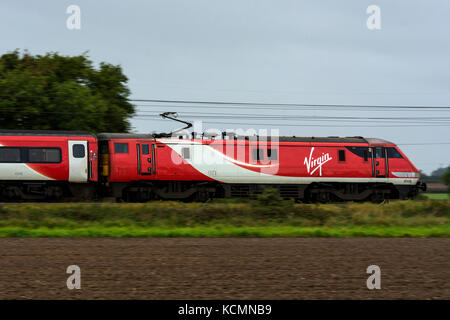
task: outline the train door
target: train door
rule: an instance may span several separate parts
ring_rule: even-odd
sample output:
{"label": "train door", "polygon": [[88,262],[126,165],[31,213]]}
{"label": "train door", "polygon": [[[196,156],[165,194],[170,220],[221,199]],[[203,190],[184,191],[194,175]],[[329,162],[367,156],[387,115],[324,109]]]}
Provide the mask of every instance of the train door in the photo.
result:
{"label": "train door", "polygon": [[139,142],[141,143],[137,143],[137,149],[138,173],[141,175],[152,175],[153,171],[153,160],[152,143],[148,142]]}
{"label": "train door", "polygon": [[385,147],[374,147],[375,174],[376,178],[383,178],[387,177],[386,152]]}
{"label": "train door", "polygon": [[88,156],[87,151],[88,141],[76,141],[72,140],[68,141],[69,161],[69,182],[87,182],[88,178]]}
{"label": "train door", "polygon": [[159,178],[163,177],[174,176],[176,173],[174,169],[174,163],[172,159],[172,149],[168,145],[161,143],[154,143],[152,147],[152,151],[154,155],[155,160],[154,165],[154,169],[155,173]]}

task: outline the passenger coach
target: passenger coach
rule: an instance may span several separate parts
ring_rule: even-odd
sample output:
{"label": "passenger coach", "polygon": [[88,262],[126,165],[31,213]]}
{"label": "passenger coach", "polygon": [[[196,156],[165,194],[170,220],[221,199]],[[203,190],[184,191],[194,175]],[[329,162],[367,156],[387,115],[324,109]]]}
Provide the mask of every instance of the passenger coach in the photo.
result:
{"label": "passenger coach", "polygon": [[5,200],[17,200],[21,199],[38,200],[44,199],[51,200],[61,199],[66,196],[91,197],[94,193],[98,174],[97,169],[97,141],[96,136],[88,132],[58,131],[41,131],[33,130],[27,131],[1,130],[0,135],[0,197]]}

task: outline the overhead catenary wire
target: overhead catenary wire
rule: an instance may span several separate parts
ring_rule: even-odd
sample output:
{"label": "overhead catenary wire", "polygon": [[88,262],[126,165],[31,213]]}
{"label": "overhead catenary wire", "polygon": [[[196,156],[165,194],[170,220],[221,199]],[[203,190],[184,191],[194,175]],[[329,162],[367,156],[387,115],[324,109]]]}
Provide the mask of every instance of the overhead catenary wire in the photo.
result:
{"label": "overhead catenary wire", "polygon": [[[445,127],[450,126],[449,121],[450,117],[425,117],[421,116],[409,117],[357,117],[353,116],[349,117],[335,116],[279,115],[268,114],[264,115],[259,114],[223,113],[215,113],[185,110],[189,108],[206,110],[208,108],[225,110],[230,108],[242,110],[243,105],[247,109],[285,111],[289,106],[289,110],[297,110],[302,111],[306,110],[317,111],[330,110],[330,108],[336,108],[332,111],[340,111],[344,108],[354,111],[357,107],[362,109],[357,111],[382,111],[378,109],[393,111],[450,111],[450,107],[446,106],[417,106],[395,105],[368,105],[346,104],[316,104],[294,103],[272,103],[212,101],[188,100],[139,99],[130,99],[130,101],[146,103],[148,104],[137,104],[137,107],[141,107],[139,116],[145,118],[147,112],[141,108],[147,108],[168,107],[181,109],[184,118],[202,120],[206,123],[211,124],[233,125],[280,126],[327,127],[426,127],[430,126],[437,127]],[[378,125],[344,125],[325,123],[328,122],[336,122],[338,119],[340,123],[352,123],[356,122],[379,123]],[[286,121],[296,121],[301,122],[324,122],[321,125],[300,123],[294,124],[283,122]],[[214,121],[210,121],[207,119],[241,120],[245,119],[246,123],[231,121],[224,122]],[[280,120],[284,123],[261,123],[260,120]],[[157,112],[155,109],[150,112]]]}
{"label": "overhead catenary wire", "polygon": [[[324,103],[320,104],[314,103],[274,103],[260,102],[238,101],[203,100],[191,100],[159,99],[149,99],[127,98],[122,98],[129,102],[163,103],[166,104],[168,103],[186,105],[186,104],[209,105],[245,106],[262,107],[312,107],[323,108],[337,107],[358,108],[367,108],[412,109],[427,109],[450,110],[450,106],[411,105],[376,105],[354,104],[336,104],[332,103],[328,104]],[[57,96],[47,95],[27,95],[23,96],[13,95],[0,95],[0,98],[17,98],[24,99],[47,98],[54,98]]]}
{"label": "overhead catenary wire", "polygon": [[[292,121],[296,120],[303,121],[334,121],[339,120],[345,122],[378,122],[382,123],[389,122],[401,122],[406,121],[409,123],[423,124],[421,123],[444,124],[450,123],[450,117],[370,117],[340,116],[292,115],[285,115],[281,116],[277,115],[258,115],[249,113],[241,114],[219,113],[191,112],[187,112],[182,115],[188,118],[203,119],[216,119],[218,118],[235,120],[233,119],[260,120],[285,120]],[[34,115],[39,114],[75,115],[79,114],[92,115],[104,115],[103,112],[68,111],[48,111],[20,110],[21,113]],[[142,112],[134,114],[134,117],[145,118],[159,118],[158,113],[163,111],[147,112]],[[0,113],[16,113],[16,110],[9,109],[7,110],[0,108]]]}
{"label": "overhead catenary wire", "polygon": [[[360,117],[354,116],[327,116],[288,114],[262,114],[257,111],[253,113],[239,113],[211,112],[183,110],[183,117],[190,119],[202,120],[206,123],[224,124],[286,126],[335,127],[371,127],[367,124],[357,125],[344,125],[334,124],[334,122],[345,123],[366,123],[377,124],[372,127],[408,127],[437,126],[443,127],[450,126],[450,117],[442,116],[431,117],[423,116],[384,117],[364,116]],[[450,107],[443,106],[370,105],[348,104],[316,104],[294,103],[275,103],[223,101],[177,100],[149,99],[127,99],[131,102],[138,102],[153,103],[149,105],[136,105],[141,107],[183,108],[212,108],[224,110],[223,106],[227,108],[242,108],[259,110],[259,108],[277,111],[288,109],[302,111],[307,110],[322,111],[337,108],[332,111],[340,111],[344,108],[353,110],[374,112],[386,110],[393,111],[450,111]],[[168,109],[147,111],[139,109],[131,117],[136,120],[144,120],[152,121],[159,117],[158,113],[167,112]],[[82,111],[68,111],[46,110],[42,111],[28,110],[21,110],[21,114],[29,114],[33,116],[40,114],[50,115],[54,114],[61,115],[79,115]],[[0,114],[15,113],[16,109],[0,108]],[[260,121],[273,121],[271,120],[284,122],[277,124],[258,123]],[[103,112],[90,111],[86,114],[95,115],[103,115]],[[209,119],[234,120],[227,122],[207,121]],[[21,98],[50,97],[43,95],[39,96],[25,96]],[[235,122],[235,120],[245,120],[246,123]],[[324,124],[309,124],[309,122],[319,122]],[[296,120],[295,124],[289,123]]]}
{"label": "overhead catenary wire", "polygon": [[[411,128],[426,127],[445,127],[450,128],[450,117],[444,116],[413,116],[377,117],[367,116],[363,117],[351,116],[319,116],[286,114],[285,111],[310,112],[340,112],[344,111],[357,112],[398,112],[402,114],[406,112],[424,113],[432,111],[436,114],[444,114],[450,111],[450,106],[418,105],[334,104],[300,103],[281,103],[222,101],[159,99],[132,99],[124,99],[133,104],[137,111],[131,118],[136,121],[166,121],[158,117],[158,113],[162,113],[158,108],[168,111],[177,111],[182,113],[183,118],[193,119],[204,119],[203,123],[218,125],[225,127],[236,126],[248,127],[255,126],[275,127],[279,128],[286,127],[313,127],[324,128],[328,127],[343,128],[402,128],[407,127]],[[411,148],[418,147],[444,146],[450,145],[450,142],[407,142],[396,144]],[[61,111],[47,111],[37,113],[40,114],[73,115],[81,112]],[[243,110],[243,108],[248,111],[255,110],[255,114],[247,114],[241,115],[231,110]],[[260,114],[266,112],[283,112],[283,115],[271,114]],[[218,113],[208,112],[204,113],[209,109],[223,111]],[[92,115],[103,115],[103,112],[88,112]],[[0,115],[8,112],[0,107]],[[216,121],[216,119],[231,120],[224,122]],[[37,98],[35,96],[22,97],[28,99]],[[48,96],[36,96],[39,98],[52,98]],[[37,114],[33,111],[29,111],[33,117]],[[270,120],[278,121],[283,123],[275,123]],[[225,110],[232,111],[226,114]],[[246,122],[239,122],[235,120],[241,120]]]}
{"label": "overhead catenary wire", "polygon": [[153,99],[128,99],[129,101],[134,102],[168,103],[185,104],[218,105],[252,106],[265,106],[278,107],[282,106],[299,107],[339,107],[362,108],[386,108],[409,109],[435,109],[450,110],[450,106],[427,106],[389,105],[374,105],[352,104],[319,104],[311,103],[313,104],[305,103],[275,103],[253,102],[220,101],[212,101],[190,100],[175,100]]}
{"label": "overhead catenary wire", "polygon": [[[325,126],[330,127],[405,127],[428,126],[446,126],[450,125],[450,117],[366,117],[344,116],[319,116],[289,115],[285,116],[269,115],[240,114],[218,113],[210,113],[190,111],[182,112],[186,117],[207,118],[211,118],[215,119],[219,117],[225,119],[244,118],[248,120],[276,120],[325,121],[323,122],[339,120],[346,122],[371,122],[366,120],[370,120],[375,123],[380,122],[397,122],[408,121],[408,124],[376,125],[368,125],[366,124],[358,125],[307,124],[271,123],[253,123],[250,125],[265,126],[272,126],[321,127]],[[195,109],[203,108],[223,109],[223,106],[227,106],[227,108],[240,109],[244,106],[254,109],[280,110],[280,107],[290,107],[289,110],[317,110],[321,108],[338,108],[336,111],[342,108],[384,109],[412,109],[415,111],[418,109],[443,111],[450,110],[449,106],[417,106],[395,105],[370,105],[348,104],[316,104],[294,103],[270,103],[248,102],[209,101],[187,100],[138,99],[127,99],[131,102],[140,102],[153,103],[144,105],[138,104],[137,107],[148,107],[197,108]],[[146,112],[145,110],[135,114],[133,118],[138,120],[155,121],[165,121],[156,114],[147,114],[150,113],[160,113],[160,110]],[[46,111],[22,110],[21,112],[33,114],[46,114],[69,115],[79,114],[81,112],[65,111]],[[449,145],[450,142],[428,142],[426,143],[397,143],[401,145],[416,146],[441,145]],[[248,125],[250,123],[209,121],[206,119],[205,123],[229,125]],[[0,113],[12,113],[17,112],[16,110],[0,108]],[[47,97],[49,96],[26,96],[25,98]],[[102,112],[89,112],[89,114],[102,115]],[[196,106],[190,104],[201,104]]]}
{"label": "overhead catenary wire", "polygon": [[[288,110],[293,111],[317,111],[330,110],[330,108],[335,108],[334,112],[335,111],[351,110],[352,112],[356,111],[367,112],[374,112],[378,111],[389,112],[399,112],[397,111],[407,112],[436,111],[441,112],[450,111],[450,108],[446,109],[425,109],[421,110],[415,109],[406,109],[384,108],[379,108],[374,110],[368,109],[357,110],[356,107],[343,107],[345,106],[337,107],[331,106],[317,107],[306,106],[292,107],[284,106],[281,108],[266,106],[246,106],[246,109],[261,110],[284,111]],[[235,109],[242,110],[242,106],[238,106],[228,105],[224,106],[212,105],[190,105],[182,104],[184,105],[170,104],[135,104],[133,105],[139,108],[139,109],[144,108],[174,108],[184,110],[188,108],[197,109],[218,109],[222,110]]]}
{"label": "overhead catenary wire", "polygon": [[[367,117],[345,116],[327,116],[305,115],[282,115],[284,116],[270,114],[260,115],[261,114],[243,113],[236,113],[232,114],[223,112],[219,113],[217,112],[213,113],[209,112],[187,111],[183,112],[183,116],[193,116],[216,117],[221,116],[234,117],[242,117],[255,118],[259,117],[268,118],[292,119],[294,117],[304,119],[344,119],[351,119],[386,120],[446,120],[450,120],[450,116],[448,117],[395,117]],[[160,111],[139,111],[142,115],[147,113],[154,114],[162,113],[166,111],[158,110]]]}
{"label": "overhead catenary wire", "polygon": [[[369,125],[365,124],[357,125],[347,125],[325,124],[302,124],[297,122],[296,124],[284,123],[254,123],[244,122],[246,123],[232,121],[228,122],[211,121],[207,120],[206,121],[202,121],[203,123],[228,125],[239,125],[248,127],[253,125],[256,126],[289,127],[342,127],[394,127],[429,127],[436,127],[441,126],[448,127],[450,124],[447,123],[443,124],[436,123],[432,124],[408,124],[404,125],[400,124],[384,125]],[[165,120],[157,118],[141,117],[135,117],[134,120],[159,121],[163,121]]]}
{"label": "overhead catenary wire", "polygon": [[[245,123],[248,125],[268,125],[254,122],[261,120],[302,121],[313,121],[328,122],[338,120],[345,123],[350,122],[366,122],[379,123],[408,122],[407,126],[443,126],[449,126],[450,117],[425,117],[421,116],[411,117],[364,117],[320,116],[292,115],[254,114],[228,113],[215,113],[185,110],[189,108],[196,109],[217,109],[226,110],[230,108],[242,110],[243,105],[246,109],[285,111],[288,106],[290,110],[297,110],[302,111],[307,110],[316,111],[331,110],[328,108],[336,108],[332,111],[342,111],[342,107],[353,111],[361,106],[362,110],[357,111],[381,111],[377,109],[393,111],[450,111],[450,107],[446,106],[417,106],[395,105],[368,105],[346,104],[324,104],[270,103],[211,101],[187,100],[140,99],[131,99],[129,101],[150,103],[152,104],[137,104],[140,113],[139,116],[146,116],[147,111],[141,109],[145,108],[170,107],[172,110],[176,108],[181,109],[184,118],[209,119],[244,119],[252,123]],[[348,127],[348,125],[331,125],[327,123],[321,126],[344,127]],[[216,124],[234,124],[237,122],[224,122],[220,123],[214,120]],[[297,126],[284,123],[279,126]],[[316,125],[302,125],[303,126],[318,126]],[[204,121],[208,123],[214,123],[211,121]],[[157,112],[159,111],[153,110],[149,112]],[[359,127],[365,127],[368,125],[358,126]]]}

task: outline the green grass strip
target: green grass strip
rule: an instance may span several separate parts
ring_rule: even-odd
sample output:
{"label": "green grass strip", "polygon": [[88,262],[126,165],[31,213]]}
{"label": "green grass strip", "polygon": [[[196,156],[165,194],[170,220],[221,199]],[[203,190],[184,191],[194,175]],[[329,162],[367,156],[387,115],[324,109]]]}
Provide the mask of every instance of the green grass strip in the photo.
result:
{"label": "green grass strip", "polygon": [[449,194],[445,193],[424,193],[423,195],[428,198],[430,199],[437,200],[445,200],[450,199]]}
{"label": "green grass strip", "polygon": [[155,201],[143,204],[105,203],[67,203],[55,204],[35,203],[13,204],[0,204],[0,237],[194,237],[450,237],[450,200],[418,200],[416,201],[394,201],[383,204],[360,203],[322,204],[297,204],[291,201],[278,201],[267,204],[258,201],[236,202],[191,203]]}
{"label": "green grass strip", "polygon": [[261,227],[203,227],[199,226],[195,227],[157,228],[153,227],[149,228],[127,227],[90,227],[70,229],[60,228],[38,228],[32,229],[17,227],[6,227],[0,228],[0,237],[111,237],[115,238],[134,237],[450,237],[450,225],[442,225],[444,226],[420,227],[400,227],[396,226],[390,227],[371,226],[325,227],[302,227],[280,226],[273,227],[269,226]]}

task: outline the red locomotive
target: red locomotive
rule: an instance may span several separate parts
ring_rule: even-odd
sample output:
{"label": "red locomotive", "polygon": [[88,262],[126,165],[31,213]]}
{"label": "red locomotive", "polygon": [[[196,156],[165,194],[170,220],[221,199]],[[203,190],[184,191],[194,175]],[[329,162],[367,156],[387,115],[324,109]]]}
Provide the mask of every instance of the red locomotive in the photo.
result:
{"label": "red locomotive", "polygon": [[99,138],[101,165],[100,178],[116,198],[122,198],[127,201],[144,201],[152,199],[183,199],[194,198],[200,200],[205,200],[211,197],[246,197],[259,192],[265,187],[276,187],[283,197],[303,200],[327,202],[331,200],[365,200],[380,201],[384,199],[405,199],[415,196],[420,188],[426,187],[419,181],[420,173],[395,144],[379,139],[356,137],[343,138],[331,137],[324,138],[280,137],[277,142],[245,137],[231,137],[231,139],[191,139],[155,138],[149,135],[99,134]]}
{"label": "red locomotive", "polygon": [[101,133],[97,136],[84,132],[32,131],[0,131],[0,196],[5,200],[32,199],[60,199],[67,196],[80,197],[110,196],[127,201],[147,201],[153,199],[189,199],[202,201],[215,197],[247,197],[260,192],[266,187],[276,187],[283,197],[306,201],[381,201],[385,199],[405,199],[413,197],[427,186],[419,181],[419,171],[395,144],[381,139],[354,137],[280,137],[276,139],[227,135],[212,139],[199,138],[195,134],[182,138],[170,138],[166,135]]}

